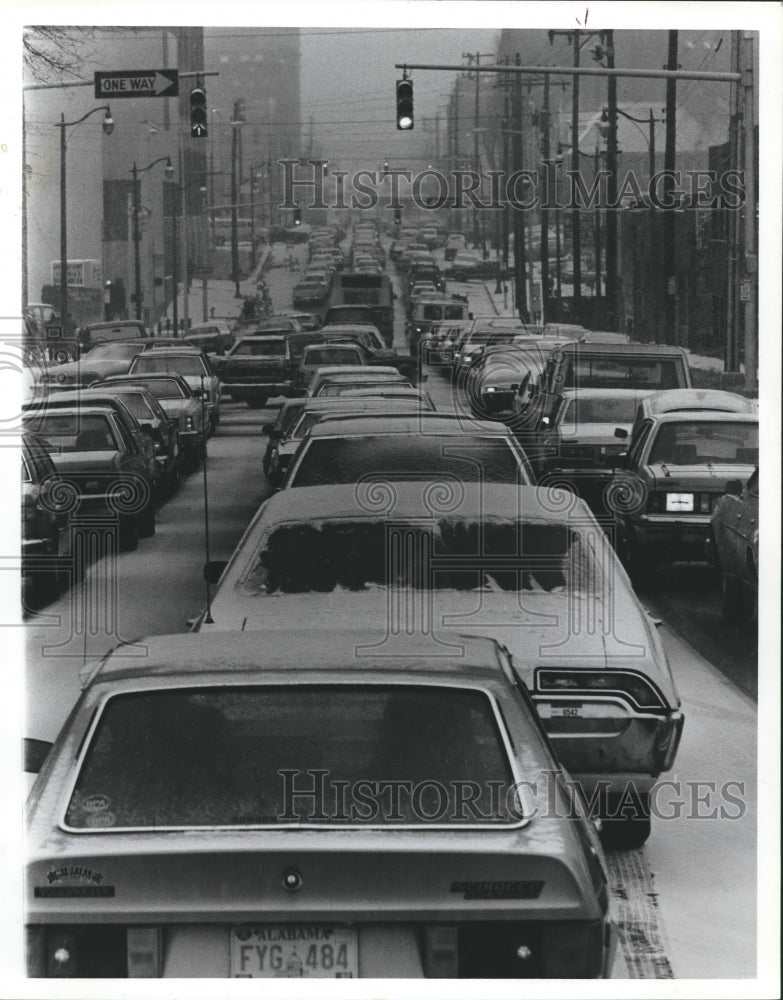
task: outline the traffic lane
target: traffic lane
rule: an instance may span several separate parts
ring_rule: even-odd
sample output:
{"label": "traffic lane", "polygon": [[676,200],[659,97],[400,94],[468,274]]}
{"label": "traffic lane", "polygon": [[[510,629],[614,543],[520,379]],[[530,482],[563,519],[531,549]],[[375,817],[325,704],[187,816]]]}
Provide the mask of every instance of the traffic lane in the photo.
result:
{"label": "traffic lane", "polygon": [[653,876],[658,905],[664,916],[672,967],[677,978],[735,978],[756,976],[757,711],[754,703],[674,631],[663,626],[661,633],[682,698],[685,721],[682,740],[673,771],[660,779],[674,784],[661,786],[657,798],[659,812],[672,818],[654,817],[651,836],[644,850]]}
{"label": "traffic lane", "polygon": [[[204,486],[202,469],[185,479],[177,494],[158,510],[156,537],[141,540],[137,551],[97,560],[86,570],[84,578],[55,603],[30,619],[25,630],[27,715],[25,735],[41,739],[54,740],[79,692],[79,673],[84,663],[99,657],[122,641],[128,642],[149,634],[184,632],[186,620],[202,612],[207,596],[202,574],[205,557]],[[270,411],[246,411],[243,407],[224,403],[221,424],[209,443],[207,466],[210,554],[212,559],[228,559],[252,515],[269,492],[261,462],[267,439],[260,434],[261,423],[270,417]]]}

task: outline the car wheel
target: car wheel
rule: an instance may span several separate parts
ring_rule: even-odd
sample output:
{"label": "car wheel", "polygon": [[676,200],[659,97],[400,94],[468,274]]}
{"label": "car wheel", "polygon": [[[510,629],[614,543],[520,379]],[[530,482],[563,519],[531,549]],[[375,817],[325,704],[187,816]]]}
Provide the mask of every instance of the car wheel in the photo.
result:
{"label": "car wheel", "polygon": [[134,551],[138,548],[139,540],[139,525],[137,516],[129,516],[121,520],[119,528],[119,548],[121,552],[127,552]]}
{"label": "car wheel", "polygon": [[743,619],[744,606],[743,595],[740,584],[736,578],[728,575],[721,571],[720,585],[721,589],[721,609],[724,620],[730,624],[737,624]]}
{"label": "car wheel", "polygon": [[180,484],[181,474],[180,460],[179,456],[172,464],[168,471],[166,478],[166,495],[171,496],[176,492]]}
{"label": "car wheel", "polygon": [[650,836],[651,830],[650,803],[649,793],[634,791],[633,795],[609,796],[607,812],[601,819],[601,827],[600,836],[603,846],[608,849],[636,849],[642,846]]}

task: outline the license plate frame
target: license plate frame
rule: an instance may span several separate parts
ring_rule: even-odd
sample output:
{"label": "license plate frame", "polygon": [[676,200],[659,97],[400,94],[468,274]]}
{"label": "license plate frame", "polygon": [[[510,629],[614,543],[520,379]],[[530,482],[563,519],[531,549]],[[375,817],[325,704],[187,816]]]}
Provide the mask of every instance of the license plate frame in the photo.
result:
{"label": "license plate frame", "polygon": [[263,924],[233,926],[230,930],[230,978],[358,978],[359,971],[358,954],[358,931],[356,927],[345,925],[328,925],[316,923],[300,924]]}

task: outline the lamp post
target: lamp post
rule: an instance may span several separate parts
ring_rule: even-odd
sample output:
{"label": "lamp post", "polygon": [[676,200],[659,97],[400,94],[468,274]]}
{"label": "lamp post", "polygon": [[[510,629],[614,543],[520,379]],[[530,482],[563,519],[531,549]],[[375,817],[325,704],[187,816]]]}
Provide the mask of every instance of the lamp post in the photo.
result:
{"label": "lamp post", "polygon": [[135,161],[132,168],[133,182],[133,230],[134,252],[134,286],[135,318],[140,320],[142,316],[141,308],[142,300],[140,260],[139,196],[138,181],[138,175],[146,172],[159,163],[165,161],[166,165],[164,172],[166,179],[171,179],[174,173],[174,169],[169,156],[161,156],[144,168],[138,169]]}
{"label": "lamp post", "polygon": [[64,114],[61,114],[61,121],[55,125],[60,129],[60,306],[63,334],[67,335],[68,314],[67,253],[66,144],[65,129],[79,124],[98,111],[105,111],[102,127],[105,135],[109,135],[113,132],[114,122],[111,116],[110,107],[106,104],[92,109],[80,118],[72,122],[66,122]]}

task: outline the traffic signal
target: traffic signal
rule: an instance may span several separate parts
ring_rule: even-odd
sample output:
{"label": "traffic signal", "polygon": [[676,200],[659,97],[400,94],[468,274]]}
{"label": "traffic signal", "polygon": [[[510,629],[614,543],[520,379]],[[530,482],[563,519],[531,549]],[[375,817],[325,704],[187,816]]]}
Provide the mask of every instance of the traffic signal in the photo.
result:
{"label": "traffic signal", "polygon": [[297,206],[294,210],[294,219],[293,217],[294,226],[301,226],[301,208]]}
{"label": "traffic signal", "polygon": [[412,80],[404,78],[396,82],[397,130],[411,130],[414,124],[413,113],[413,85]]}
{"label": "traffic signal", "polygon": [[191,137],[200,138],[207,136],[207,120],[206,93],[203,87],[197,86],[191,91],[190,98],[190,119]]}

